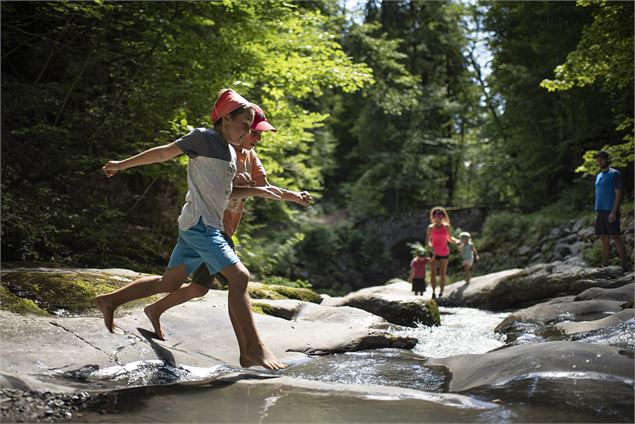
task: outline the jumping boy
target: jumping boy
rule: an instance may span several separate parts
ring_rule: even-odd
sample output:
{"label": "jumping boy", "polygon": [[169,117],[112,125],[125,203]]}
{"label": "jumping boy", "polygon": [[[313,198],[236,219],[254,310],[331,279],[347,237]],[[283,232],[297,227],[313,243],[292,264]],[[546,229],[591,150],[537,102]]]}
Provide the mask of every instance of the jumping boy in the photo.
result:
{"label": "jumping boy", "polygon": [[[116,308],[127,302],[156,294],[175,291],[199,265],[205,264],[211,275],[220,272],[228,281],[228,295],[230,319],[239,344],[243,341],[246,348],[240,354],[240,364],[244,367],[259,365],[269,369],[286,368],[263,343],[256,329],[251,310],[250,300],[246,293],[250,274],[221,234],[223,217],[232,189],[232,181],[236,174],[236,154],[230,144],[238,146],[251,127],[254,117],[254,110],[249,102],[233,90],[225,89],[218,94],[211,116],[214,127],[196,129],[173,143],[153,148],[122,161],[110,161],[102,168],[108,177],[112,177],[116,172],[133,167],[166,161],[181,154],[187,154],[189,158],[187,167],[188,191],[185,204],[178,219],[179,237],[165,272],[158,281],[153,277],[143,277],[113,292],[95,297],[95,303],[102,313],[108,331],[114,332],[113,316]],[[270,193],[265,187],[245,189],[263,193]]]}

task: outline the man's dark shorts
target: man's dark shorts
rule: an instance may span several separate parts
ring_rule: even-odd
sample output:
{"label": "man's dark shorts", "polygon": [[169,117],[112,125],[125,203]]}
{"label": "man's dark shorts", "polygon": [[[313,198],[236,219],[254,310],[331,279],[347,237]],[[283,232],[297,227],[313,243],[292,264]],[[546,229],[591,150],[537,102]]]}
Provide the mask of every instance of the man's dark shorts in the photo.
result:
{"label": "man's dark shorts", "polygon": [[[221,273],[217,273],[212,276],[204,262],[194,271],[191,278],[193,282],[202,286],[206,288],[211,289],[214,278],[215,279],[219,280],[220,284],[227,285],[228,283],[227,279]],[[221,233],[231,248],[235,250],[235,246],[232,239],[229,235],[224,232]]]}
{"label": "man's dark shorts", "polygon": [[596,211],[595,229],[596,235],[621,235],[620,222],[620,214],[617,212],[615,221],[611,223],[609,221],[609,211]]}

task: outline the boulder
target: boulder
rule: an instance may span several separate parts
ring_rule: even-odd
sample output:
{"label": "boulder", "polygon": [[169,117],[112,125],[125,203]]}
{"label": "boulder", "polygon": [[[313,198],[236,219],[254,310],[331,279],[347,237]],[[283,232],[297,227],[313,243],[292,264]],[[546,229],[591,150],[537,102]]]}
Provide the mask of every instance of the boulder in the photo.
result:
{"label": "boulder", "polygon": [[635,309],[626,309],[604,318],[592,321],[574,322],[565,322],[559,323],[554,326],[555,329],[567,335],[569,335],[615,327],[635,318]]}
{"label": "boulder", "polygon": [[562,341],[514,346],[482,354],[469,354],[428,360],[430,364],[446,367],[452,375],[449,387],[449,392],[460,392],[476,387],[501,385],[516,379],[556,375],[564,376],[569,373],[572,377],[601,378],[611,378],[632,385],[634,370],[633,357],[623,353],[620,349],[608,346]]}
{"label": "boulder", "polygon": [[555,303],[546,302],[524,309],[517,311],[510,315],[497,326],[495,331],[501,333],[505,333],[515,328],[517,323],[522,322],[528,322],[546,324],[550,324],[561,321],[581,321],[598,319],[622,310],[622,302],[607,300],[589,300],[587,301],[579,301]]}
{"label": "boulder", "polygon": [[402,280],[394,279],[384,286],[369,287],[349,294],[341,299],[336,306],[348,306],[361,309],[383,318],[388,322],[399,325],[414,327],[419,323],[426,325],[440,325],[440,317],[437,304],[434,300],[426,299],[412,295],[411,290],[411,284]]}
{"label": "boulder", "polygon": [[292,320],[298,312],[307,302],[289,299],[277,300],[270,300],[262,299],[264,300],[252,301],[252,311],[263,314],[288,320]]}
{"label": "boulder", "polygon": [[306,321],[326,323],[335,323],[347,325],[351,328],[359,328],[382,327],[388,326],[388,322],[379,316],[373,314],[361,309],[345,306],[331,307],[307,303],[306,302],[293,318],[297,321]]}
{"label": "boulder", "polygon": [[535,304],[553,297],[569,295],[575,295],[591,287],[602,287],[609,288],[624,285],[620,277],[623,273],[621,267],[589,268],[569,263],[556,262],[548,264],[538,264],[523,270],[515,269],[474,278],[470,284],[452,284],[446,288],[446,296],[438,301],[440,305],[477,307],[493,310],[504,310],[516,307]]}
{"label": "boulder", "polygon": [[575,296],[574,300],[578,301],[595,299],[598,300],[602,299],[607,300],[612,300],[626,302],[634,299],[635,291],[635,283],[631,283],[620,287],[612,288],[604,288],[596,287],[590,288]]}
{"label": "boulder", "polygon": [[361,309],[345,306],[333,307],[295,300],[284,299],[282,300],[264,300],[252,301],[252,310],[255,312],[292,321],[305,321],[325,323],[335,323],[345,325],[351,328],[387,327],[389,323],[382,318],[378,316]]}

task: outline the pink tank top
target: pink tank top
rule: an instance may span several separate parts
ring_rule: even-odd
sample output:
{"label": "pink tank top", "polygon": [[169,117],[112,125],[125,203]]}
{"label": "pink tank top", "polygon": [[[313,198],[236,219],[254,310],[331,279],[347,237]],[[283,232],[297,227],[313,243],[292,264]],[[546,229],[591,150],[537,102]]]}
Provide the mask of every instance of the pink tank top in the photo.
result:
{"label": "pink tank top", "polygon": [[445,256],[449,255],[449,249],[447,243],[448,236],[448,232],[445,226],[439,227],[433,226],[431,233],[431,240],[435,256],[436,255],[441,256]]}

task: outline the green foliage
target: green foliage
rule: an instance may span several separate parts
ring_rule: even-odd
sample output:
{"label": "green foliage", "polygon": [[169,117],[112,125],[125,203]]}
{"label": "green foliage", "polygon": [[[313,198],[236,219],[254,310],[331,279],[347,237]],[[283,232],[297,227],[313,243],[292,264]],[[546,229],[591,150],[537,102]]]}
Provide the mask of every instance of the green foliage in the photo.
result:
{"label": "green foliage", "polygon": [[[175,222],[186,190],[185,159],[133,169],[107,180],[99,169],[107,160],[124,158],[153,146],[170,142],[194,127],[211,125],[207,114],[219,88],[230,86],[262,105],[279,132],[266,135],[259,153],[273,183],[292,188],[322,186],[321,152],[329,149],[315,144],[328,142],[314,135],[329,114],[308,110],[306,99],[319,97],[325,89],[351,93],[374,81],[367,65],[353,62],[341,47],[327,17],[318,9],[306,11],[291,3],[256,1],[252,2],[64,3],[14,3],[3,5],[2,22],[3,161],[2,250],[4,260],[58,260],[79,265],[122,266],[154,271],[164,266],[176,237]],[[290,215],[290,209],[278,205],[279,214]]]}
{"label": "green foliage", "polygon": [[[633,165],[635,144],[632,102],[633,84],[633,63],[635,59],[633,50],[634,38],[633,32],[634,2],[578,1],[579,6],[592,9],[593,22],[585,27],[576,49],[569,53],[565,62],[555,68],[555,80],[546,79],[541,82],[541,86],[551,92],[558,91],[566,91],[576,87],[599,85],[604,91],[613,95],[619,100],[618,93],[624,93],[625,102],[616,102],[614,109],[619,124],[615,131],[619,133],[626,131],[621,144],[607,144],[602,148],[609,152],[612,158],[612,165],[616,167],[627,167]],[[595,150],[587,150],[583,158],[583,163],[575,171],[587,174],[596,174],[600,170],[595,162]]]}
{"label": "green foliage", "polygon": [[566,62],[555,67],[555,80],[544,79],[540,85],[550,91],[568,90],[576,86],[583,87],[597,83],[603,84],[606,90],[629,88],[633,81],[633,63],[635,59],[633,51],[633,14],[634,6],[633,2],[616,2],[604,0],[600,1],[577,1],[578,6],[592,8],[593,22],[585,28],[577,48],[567,55]]}
{"label": "green foliage", "polygon": [[418,255],[420,251],[421,252],[426,253],[426,247],[420,242],[416,241],[416,242],[407,243],[408,246],[411,250],[411,255],[414,256]]}

